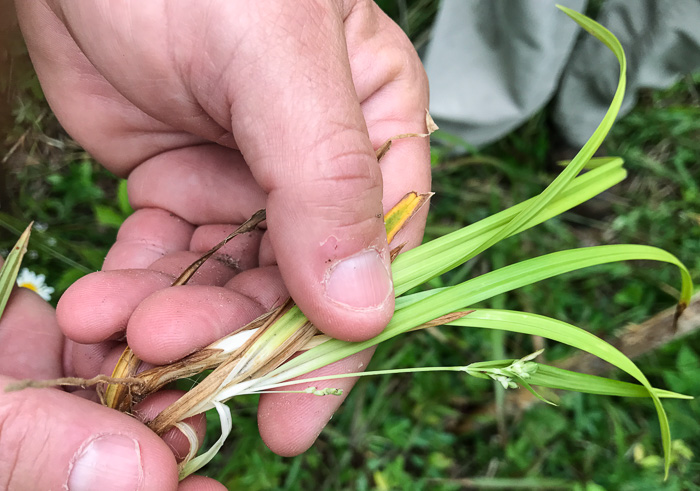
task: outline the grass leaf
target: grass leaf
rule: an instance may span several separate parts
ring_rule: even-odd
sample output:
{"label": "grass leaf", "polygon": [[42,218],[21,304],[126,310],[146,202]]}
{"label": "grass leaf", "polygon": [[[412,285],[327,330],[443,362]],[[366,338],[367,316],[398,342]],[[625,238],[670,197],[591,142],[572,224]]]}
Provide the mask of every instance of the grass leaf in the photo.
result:
{"label": "grass leaf", "polygon": [[585,166],[600,146],[611,128],[621,107],[626,85],[626,61],[623,49],[619,42],[612,33],[596,22],[575,11],[559,6],[562,10],[580,25],[610,48],[616,56],[620,65],[620,75],[617,88],[610,106],[603,119],[591,137],[569,164],[546,189],[526,206],[503,227],[493,234],[483,237],[480,243],[473,248],[465,259],[472,257],[482,252],[503,239],[521,230],[544,210],[549,203],[565,190],[567,186]]}
{"label": "grass leaf", "polygon": [[[521,312],[477,309],[468,316],[450,323],[450,325],[503,330],[541,336],[591,353],[621,369],[639,381],[647,390],[653,401],[657,411],[666,459],[670,459],[670,430],[667,416],[656,392],[642,372],[628,357],[608,343],[588,332],[570,324],[543,316]],[[664,468],[667,475],[669,466]]]}
{"label": "grass leaf", "polygon": [[2,316],[6,305],[13,288],[14,288],[24,254],[26,253],[33,223],[32,221],[20,236],[17,242],[8,255],[0,271],[0,316]]}
{"label": "grass leaf", "polygon": [[233,427],[232,415],[230,409],[224,404],[214,401],[213,404],[217,411],[221,422],[221,434],[217,441],[204,453],[187,462],[179,471],[179,481],[195,472],[205,465],[216,455],[231,432]]}
{"label": "grass leaf", "polygon": [[429,199],[433,193],[427,193],[421,194],[414,192],[410,192],[403,197],[385,216],[385,226],[387,234],[387,240],[390,244],[395,236],[401,229],[413,216]]}
{"label": "grass leaf", "polygon": [[[642,385],[567,370],[547,365],[539,364],[538,369],[531,377],[529,381],[531,384],[550,388],[594,394],[623,397],[651,397],[647,388]],[[694,397],[662,389],[654,388],[653,392],[660,398],[684,399],[689,400]]]}
{"label": "grass leaf", "polygon": [[[535,197],[454,232],[433,240],[414,249],[405,252],[398,256],[392,266],[395,291],[397,296],[427,281],[448,271],[472,258],[485,236],[500,234],[510,221],[537,198]],[[626,176],[622,159],[616,158],[610,162],[576,178],[566,186],[561,194],[551,201],[536,215],[510,235],[513,235],[537,225],[574,207],[603,192],[623,180]]]}

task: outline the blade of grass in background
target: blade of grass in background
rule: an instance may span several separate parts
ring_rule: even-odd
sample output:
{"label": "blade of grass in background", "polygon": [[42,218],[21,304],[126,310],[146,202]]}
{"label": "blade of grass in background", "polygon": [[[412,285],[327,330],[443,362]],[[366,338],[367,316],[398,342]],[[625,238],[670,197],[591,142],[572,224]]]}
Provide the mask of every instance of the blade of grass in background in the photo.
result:
{"label": "blade of grass in background", "polygon": [[2,315],[17,278],[23,257],[26,252],[33,222],[29,225],[20,236],[17,242],[8,255],[0,271],[0,317]]}

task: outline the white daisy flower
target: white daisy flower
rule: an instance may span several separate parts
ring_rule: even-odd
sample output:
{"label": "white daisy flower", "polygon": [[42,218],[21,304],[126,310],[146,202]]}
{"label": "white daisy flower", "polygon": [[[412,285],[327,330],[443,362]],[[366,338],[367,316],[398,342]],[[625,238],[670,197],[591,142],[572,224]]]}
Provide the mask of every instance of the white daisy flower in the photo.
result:
{"label": "white daisy flower", "polygon": [[27,288],[35,292],[48,302],[51,298],[51,294],[54,292],[54,288],[46,285],[46,279],[44,274],[37,274],[31,271],[26,268],[22,268],[17,278],[17,283],[19,287]]}

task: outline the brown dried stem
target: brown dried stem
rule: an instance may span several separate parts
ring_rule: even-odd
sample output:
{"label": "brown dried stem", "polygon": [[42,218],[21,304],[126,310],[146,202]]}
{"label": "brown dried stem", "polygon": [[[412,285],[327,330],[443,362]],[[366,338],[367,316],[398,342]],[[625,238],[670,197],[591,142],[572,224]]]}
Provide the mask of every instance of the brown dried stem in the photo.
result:
{"label": "brown dried stem", "polygon": [[[266,211],[261,209],[229,235],[188,267],[174,282],[172,286],[185,285],[203,264],[208,259],[233,238],[239,235],[250,232],[266,219]],[[117,409],[123,412],[131,412],[131,407],[134,402],[134,392],[123,384],[109,384],[105,390],[103,398],[104,403],[109,407]],[[128,378],[135,377],[142,361],[135,355],[128,345],[121,356],[113,372],[113,376],[119,378]],[[151,392],[144,391],[137,396],[140,400]],[[198,369],[200,365],[193,365],[192,370]],[[190,371],[189,376],[199,373]],[[165,384],[154,384],[159,387]],[[211,367],[208,366],[201,371]]]}
{"label": "brown dried stem", "polygon": [[[307,322],[291,336],[270,356],[260,356],[260,353],[250,353],[250,349],[270,326],[293,307],[294,303],[290,299],[284,306],[276,311],[274,315],[269,316],[266,321],[251,338],[235,351],[208,376],[200,383],[176,402],[167,408],[148,424],[151,429],[158,434],[162,434],[179,421],[198,412],[198,407],[205,405],[220,391],[223,385],[233,385],[247,379],[263,376],[279,366],[310,341],[319,332],[313,325]],[[234,368],[238,369],[239,373],[227,382]],[[248,361],[241,368],[237,365],[244,361],[243,355]]]}

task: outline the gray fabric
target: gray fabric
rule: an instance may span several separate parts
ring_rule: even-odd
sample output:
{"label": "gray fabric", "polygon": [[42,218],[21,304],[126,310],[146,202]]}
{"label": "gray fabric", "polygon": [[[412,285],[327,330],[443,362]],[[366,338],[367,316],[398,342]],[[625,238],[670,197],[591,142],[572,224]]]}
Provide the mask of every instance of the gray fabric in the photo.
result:
{"label": "gray fabric", "polygon": [[[558,2],[580,12],[586,8],[586,0],[553,1],[549,0],[443,0],[433,31],[433,38],[424,56],[424,62],[431,85],[431,114],[442,128],[477,146],[496,140],[524,122],[545,105],[560,87],[554,108],[554,119],[562,135],[573,144],[581,145],[591,135],[608,106],[617,82],[618,70],[614,56],[598,41],[586,34],[554,5]],[[623,108],[628,111],[634,103],[634,91],[641,87],[667,87],[681,75],[700,68],[700,0],[608,0],[603,6],[598,20],[619,37],[628,55],[628,95]]]}
{"label": "gray fabric", "polygon": [[[627,88],[620,114],[625,114],[633,108],[637,100],[637,93],[640,88],[665,88],[670,86],[682,76],[700,68],[700,0],[608,0],[603,6],[597,20],[608,28],[620,41],[625,51],[628,65]],[[582,145],[589,138],[605,114],[617,85],[619,73],[617,60],[607,48],[591,36],[584,36],[577,44],[562,78],[554,106],[553,117],[560,132],[571,144]]]}
{"label": "gray fabric", "polygon": [[[574,43],[579,27],[555,7],[556,0],[443,0],[434,26],[432,39],[425,54],[424,63],[430,83],[431,114],[441,128],[462,137],[470,143],[477,146],[496,139],[518,126],[551,98]],[[585,7],[586,0],[571,0],[562,2],[570,8],[581,11]]]}

